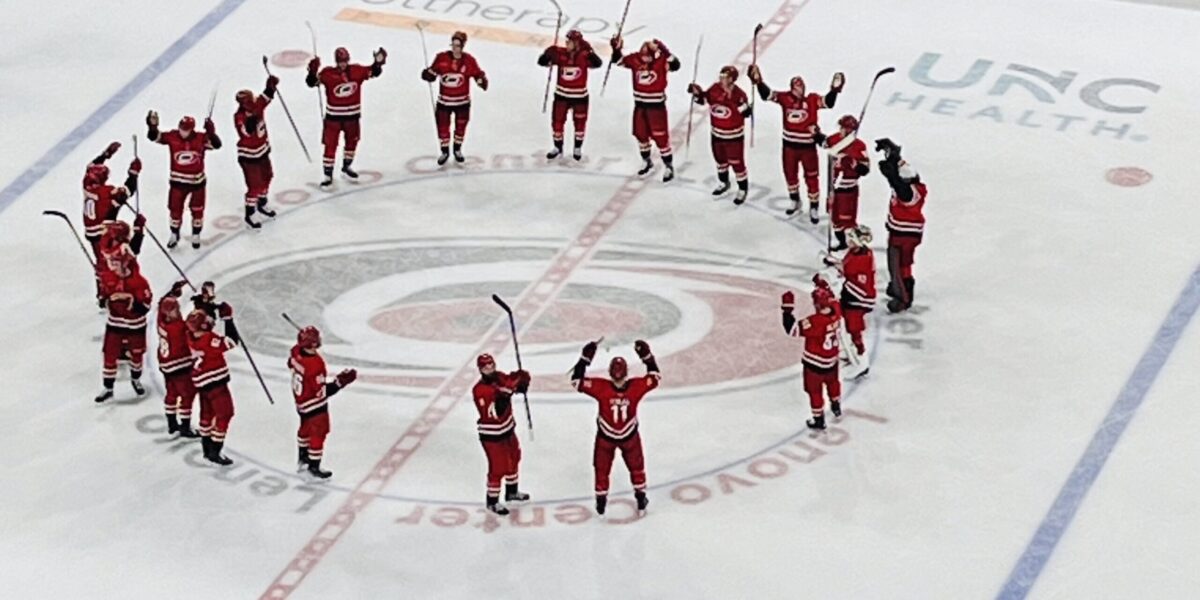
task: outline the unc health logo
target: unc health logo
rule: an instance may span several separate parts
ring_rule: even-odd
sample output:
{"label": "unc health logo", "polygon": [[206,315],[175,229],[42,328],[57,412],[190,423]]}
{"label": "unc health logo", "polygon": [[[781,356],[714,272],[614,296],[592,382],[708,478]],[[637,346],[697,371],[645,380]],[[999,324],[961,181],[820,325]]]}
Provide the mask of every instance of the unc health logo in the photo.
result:
{"label": "unc health logo", "polygon": [[189,165],[195,163],[198,159],[198,153],[193,151],[180,151],[175,154],[174,159],[176,164],[181,165]]}
{"label": "unc health logo", "polygon": [[335,87],[334,94],[336,97],[343,98],[353,95],[358,88],[358,83],[354,82],[345,82]]}
{"label": "unc health logo", "polygon": [[569,81],[573,81],[579,79],[582,71],[579,67],[571,66],[566,67],[562,67],[560,72],[563,79]]}
{"label": "unc health logo", "polygon": [[[361,381],[378,391],[401,396],[425,397],[464,364],[502,314],[489,298],[493,292],[514,302],[531,282],[536,282],[565,242],[558,240],[465,239],[438,238],[386,241],[302,250],[233,268],[215,276],[224,298],[240,308],[242,322],[259,326],[242,333],[256,352],[276,358],[258,361],[279,378],[287,377],[285,363],[296,333],[277,316],[283,311],[299,322],[317,324],[324,330],[323,353],[331,364],[359,368]],[[647,401],[730,393],[794,378],[800,348],[779,329],[777,300],[781,289],[802,286],[813,274],[808,268],[756,259],[736,261],[718,253],[653,245],[608,243],[574,274],[555,300],[525,332],[520,340],[525,369],[532,371],[538,401],[582,401],[565,376],[585,342],[604,336],[610,354],[598,357],[598,363],[618,354],[637,364],[631,346],[635,339],[649,340],[669,383]]]}

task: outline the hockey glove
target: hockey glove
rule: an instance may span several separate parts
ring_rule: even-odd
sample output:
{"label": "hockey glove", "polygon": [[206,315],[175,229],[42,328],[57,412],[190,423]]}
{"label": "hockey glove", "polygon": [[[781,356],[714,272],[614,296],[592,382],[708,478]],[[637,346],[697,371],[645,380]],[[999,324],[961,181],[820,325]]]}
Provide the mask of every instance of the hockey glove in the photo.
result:
{"label": "hockey glove", "polygon": [[596,353],[597,349],[597,343],[593,341],[594,342],[589,342],[583,347],[582,352],[582,357],[586,362],[586,363],[590,364],[594,357]]}
{"label": "hockey glove", "polygon": [[790,312],[794,309],[795,303],[795,294],[791,290],[783,292],[781,300],[781,309],[785,312]]}
{"label": "hockey glove", "polygon": [[345,369],[336,375],[335,380],[340,389],[346,387],[357,379],[357,371],[354,369]]}

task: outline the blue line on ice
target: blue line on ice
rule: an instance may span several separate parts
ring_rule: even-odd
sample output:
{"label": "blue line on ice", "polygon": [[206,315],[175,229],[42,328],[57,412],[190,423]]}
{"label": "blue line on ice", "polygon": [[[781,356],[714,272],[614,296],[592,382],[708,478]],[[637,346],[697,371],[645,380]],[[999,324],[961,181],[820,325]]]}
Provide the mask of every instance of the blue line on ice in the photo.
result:
{"label": "blue line on ice", "polygon": [[1126,382],[1085,451],[1079,460],[997,596],[998,600],[1021,600],[1026,597],[1044,568],[1117,443],[1156,380],[1187,326],[1200,307],[1200,265],[1192,273],[1180,295]]}
{"label": "blue line on ice", "polygon": [[65,158],[167,70],[181,57],[221,23],[247,0],[223,0],[218,6],[208,13],[96,110],[0,192],[0,213],[5,210],[42,179]]}

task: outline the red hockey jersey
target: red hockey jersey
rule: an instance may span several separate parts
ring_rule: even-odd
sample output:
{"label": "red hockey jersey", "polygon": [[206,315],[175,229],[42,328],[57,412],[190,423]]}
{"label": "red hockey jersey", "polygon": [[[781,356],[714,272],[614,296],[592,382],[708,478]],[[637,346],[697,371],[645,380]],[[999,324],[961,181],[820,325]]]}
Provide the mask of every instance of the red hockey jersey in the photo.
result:
{"label": "red hockey jersey", "polygon": [[588,82],[588,69],[597,68],[604,64],[594,53],[589,46],[573,53],[568,52],[565,47],[557,46],[546,51],[550,59],[549,64],[558,67],[555,94],[560,97],[568,99],[581,99],[589,97]]}
{"label": "red hockey jersey", "polygon": [[789,91],[772,91],[767,99],[780,105],[783,118],[783,128],[782,135],[784,142],[807,145],[816,143],[813,136],[818,126],[818,110],[825,108],[824,98],[818,94],[810,93],[801,98]]}
{"label": "red hockey jersey", "polygon": [[357,118],[361,116],[362,97],[362,84],[373,76],[371,67],[357,64],[349,64],[345,70],[339,69],[335,66],[327,66],[320,70],[317,79],[320,85],[324,87],[326,107],[326,118],[347,119]]}
{"label": "red hockey jersey", "polygon": [[913,195],[911,202],[904,202],[893,193],[890,199],[887,226],[888,231],[893,234],[914,236],[918,238],[922,237],[925,221],[923,213],[923,208],[928,190],[923,182],[912,183]]}
{"label": "red hockey jersey", "polygon": [[200,130],[193,131],[189,137],[183,138],[178,130],[171,130],[163,132],[159,132],[157,137],[150,140],[169,147],[171,162],[169,181],[173,183],[196,185],[202,184],[206,182],[205,167],[205,155],[207,150],[217,149],[204,131]]}
{"label": "red hockey jersey", "polygon": [[634,435],[638,428],[638,408],[643,397],[658,386],[661,376],[655,371],[644,376],[628,378],[624,388],[618,389],[611,380],[604,378],[584,378],[577,383],[579,391],[597,400],[599,409],[597,418],[598,434],[616,441],[622,441]]}
{"label": "red hockey jersey", "polygon": [[804,337],[804,348],[801,362],[807,367],[823,370],[837,368],[840,353],[839,332],[841,320],[840,310],[835,306],[832,314],[815,313],[803,319],[796,321],[789,333],[792,337]]}
{"label": "red hockey jersey", "polygon": [[443,51],[437,55],[429,68],[439,79],[439,92],[437,102],[445,106],[460,106],[470,104],[470,81],[475,79],[487,76],[470,53],[463,52],[461,58],[456,59],[451,51]]}
{"label": "red hockey jersey", "polygon": [[188,340],[189,336],[186,321],[181,318],[170,322],[166,320],[160,301],[157,318],[157,329],[159,338],[158,357],[159,369],[164,375],[190,371],[193,361],[190,345]]}
{"label": "red hockey jersey", "polygon": [[301,351],[300,345],[295,345],[291,350],[288,365],[292,372],[292,389],[298,413],[303,417],[327,411],[328,401],[326,387],[326,379],[327,373],[325,361],[319,353],[307,354]]}
{"label": "red hockey jersey", "polygon": [[[100,294],[107,299],[107,326],[110,328],[143,333],[147,325],[147,315],[152,305],[152,292],[146,279],[135,269],[128,277],[122,278],[109,268],[100,272]],[[131,294],[132,298],[112,299],[115,294]]]}
{"label": "red hockey jersey", "polygon": [[271,149],[265,119],[265,108],[271,103],[271,98],[265,95],[259,95],[248,110],[239,109],[234,115],[234,122],[238,137],[237,148],[239,159],[257,159],[267,156]]}
{"label": "red hockey jersey", "polygon": [[234,342],[228,338],[207,330],[199,336],[189,334],[188,340],[193,360],[192,380],[197,389],[209,388],[227,384],[229,380],[229,371],[224,354],[236,346]]}
{"label": "red hockey jersey", "polygon": [[507,373],[497,371],[497,381],[488,382],[481,379],[473,386],[473,396],[478,413],[477,426],[480,437],[493,438],[503,437],[515,430],[515,422],[512,411],[512,396],[522,384],[527,386],[530,380],[529,373],[522,371]]}
{"label": "red hockey jersey", "polygon": [[[844,147],[839,153],[834,156],[834,189],[852,189],[857,187],[860,176],[856,170],[858,164],[870,165],[866,144],[860,139],[856,138]],[[845,137],[840,131],[826,138],[825,147],[833,148],[843,141]]]}
{"label": "red hockey jersey", "polygon": [[668,82],[669,61],[670,55],[665,52],[660,52],[651,60],[647,63],[640,53],[626,55],[619,61],[620,65],[631,70],[633,83],[633,95],[636,103],[649,104],[664,104],[666,100],[666,90]]}
{"label": "red hockey jersey", "polygon": [[869,248],[862,248],[848,251],[842,261],[842,272],[845,278],[841,298],[844,305],[869,311],[873,309],[876,297],[874,254]]}
{"label": "red hockey jersey", "polygon": [[116,219],[120,206],[117,200],[122,200],[128,197],[129,193],[127,188],[108,185],[84,187],[83,221],[86,238],[99,238],[104,232],[105,224],[109,221]]}
{"label": "red hockey jersey", "polygon": [[699,103],[709,105],[710,123],[713,137],[719,139],[739,139],[743,137],[745,120],[743,113],[749,106],[749,100],[747,95],[740,87],[734,86],[727,92],[719,83],[715,83],[699,97]]}

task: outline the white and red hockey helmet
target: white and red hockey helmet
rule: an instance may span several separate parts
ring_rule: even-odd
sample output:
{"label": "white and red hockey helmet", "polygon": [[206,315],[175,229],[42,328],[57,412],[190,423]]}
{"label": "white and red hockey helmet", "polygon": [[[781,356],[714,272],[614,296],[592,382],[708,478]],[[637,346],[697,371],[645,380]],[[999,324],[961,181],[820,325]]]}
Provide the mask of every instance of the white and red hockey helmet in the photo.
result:
{"label": "white and red hockey helmet", "polygon": [[855,227],[851,228],[846,231],[846,237],[849,243],[857,247],[867,247],[873,240],[873,234],[871,229],[865,224],[860,224]]}

